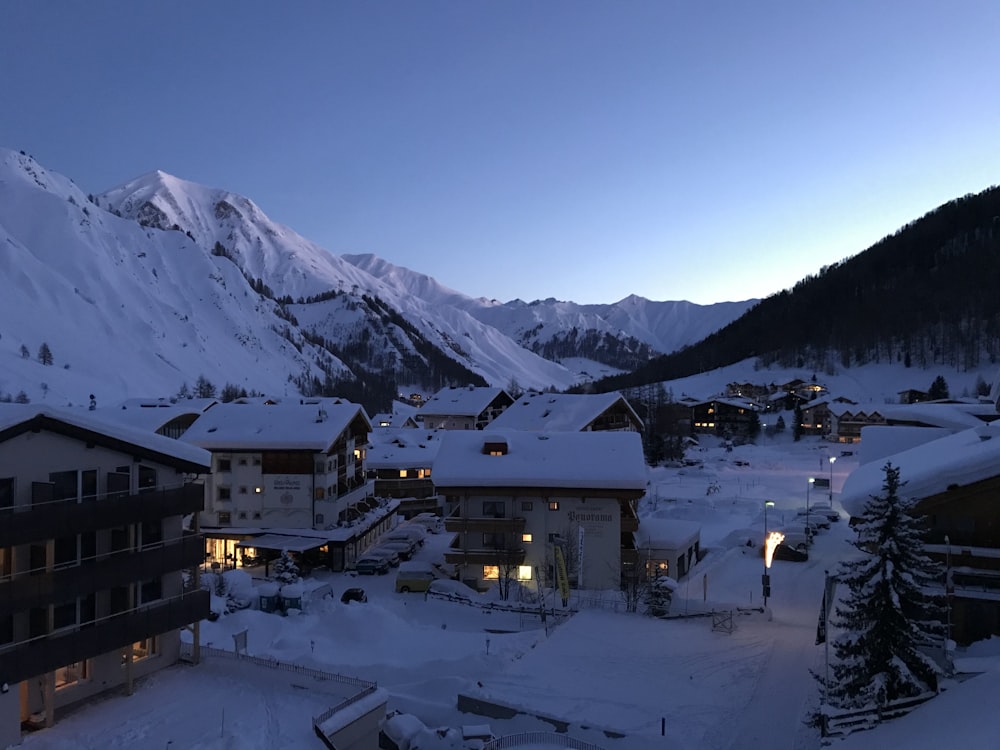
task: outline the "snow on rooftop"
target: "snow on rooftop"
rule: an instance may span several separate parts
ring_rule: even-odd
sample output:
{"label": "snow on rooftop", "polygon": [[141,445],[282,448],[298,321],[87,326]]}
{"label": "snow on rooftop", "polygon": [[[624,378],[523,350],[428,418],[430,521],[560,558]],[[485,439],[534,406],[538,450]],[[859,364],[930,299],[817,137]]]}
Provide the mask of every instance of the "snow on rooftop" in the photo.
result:
{"label": "snow on rooftop", "polygon": [[365,464],[368,469],[395,469],[426,468],[431,466],[437,455],[441,442],[441,437],[445,431],[433,431],[409,428],[381,428],[373,431],[370,436],[370,444],[366,452]]}
{"label": "snow on rooftop", "polygon": [[881,494],[885,476],[883,469],[887,461],[900,469],[901,495],[919,500],[945,491],[952,485],[962,486],[990,478],[1000,473],[1000,428],[990,425],[980,425],[909,449],[886,457],[886,461],[874,461],[861,465],[846,478],[841,495],[842,506],[853,516],[860,515],[869,498]]}
{"label": "snow on rooftop", "polygon": [[212,463],[208,452],[199,447],[159,435],[152,431],[110,420],[96,411],[68,407],[64,408],[44,407],[27,404],[0,404],[0,431],[7,430],[37,417],[44,417],[62,422],[68,425],[98,433],[135,446],[176,459],[184,460],[208,469]]}
{"label": "snow on rooftop", "polygon": [[485,387],[468,386],[445,388],[429,398],[421,408],[422,414],[476,416],[486,409],[493,400],[504,391],[498,387]]}
{"label": "snow on rooftop", "polygon": [[268,405],[260,403],[235,403],[217,404],[202,415],[183,435],[182,440],[210,450],[222,450],[259,449],[263,447],[325,451],[355,419],[361,418],[368,424],[368,419],[362,407],[351,402],[336,400],[325,400],[319,403],[307,403],[285,402]]}
{"label": "snow on rooftop", "polygon": [[491,428],[533,431],[581,431],[602,414],[621,401],[630,412],[631,408],[619,393],[610,392],[598,394],[572,394],[528,393],[523,395],[491,422]]}
{"label": "snow on rooftop", "polygon": [[[639,433],[630,432],[567,432],[533,433],[510,430],[487,430],[483,431],[447,431],[443,437],[434,466],[434,480],[437,487],[477,485],[499,487],[519,486],[641,490],[647,486],[648,474]],[[486,443],[505,443],[506,455],[491,455],[483,452]]]}

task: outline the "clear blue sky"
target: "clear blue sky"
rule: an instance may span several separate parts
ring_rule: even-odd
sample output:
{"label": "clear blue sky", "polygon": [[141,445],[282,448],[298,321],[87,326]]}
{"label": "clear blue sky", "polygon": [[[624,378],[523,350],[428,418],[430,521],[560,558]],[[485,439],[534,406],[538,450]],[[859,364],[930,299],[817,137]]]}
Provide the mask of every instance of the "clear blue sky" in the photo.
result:
{"label": "clear blue sky", "polygon": [[553,297],[586,303],[616,301],[627,295],[704,303],[766,296],[857,252],[947,200],[1000,183],[1000,2],[889,0],[885,2],[711,2],[615,0],[284,2],[249,0],[112,1],[6,0],[2,5],[0,145],[30,152],[44,165],[72,178],[86,192],[100,192],[154,169],[251,197],[268,215],[336,253],[367,252],[424,273],[466,294],[500,299]]}

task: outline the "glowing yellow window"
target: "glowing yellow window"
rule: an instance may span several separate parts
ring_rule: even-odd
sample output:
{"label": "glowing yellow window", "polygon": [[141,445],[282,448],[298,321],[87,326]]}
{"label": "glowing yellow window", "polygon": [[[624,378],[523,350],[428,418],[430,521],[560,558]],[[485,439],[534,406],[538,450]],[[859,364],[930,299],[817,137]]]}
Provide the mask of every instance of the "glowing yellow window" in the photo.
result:
{"label": "glowing yellow window", "polygon": [[499,580],[499,566],[493,565],[484,565],[483,568],[483,580]]}
{"label": "glowing yellow window", "polygon": [[518,580],[524,581],[532,579],[532,569],[530,565],[520,565],[518,568]]}
{"label": "glowing yellow window", "polygon": [[532,534],[530,533],[523,533],[521,537],[521,541],[524,543],[531,543],[532,541]]}

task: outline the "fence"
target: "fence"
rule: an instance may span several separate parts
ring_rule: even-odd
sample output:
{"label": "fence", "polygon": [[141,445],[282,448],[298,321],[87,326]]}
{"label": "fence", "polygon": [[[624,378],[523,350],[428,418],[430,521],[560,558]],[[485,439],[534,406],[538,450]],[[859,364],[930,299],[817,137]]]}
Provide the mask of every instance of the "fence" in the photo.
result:
{"label": "fence", "polygon": [[505,748],[513,748],[526,745],[549,745],[570,748],[577,750],[604,750],[604,748],[594,744],[578,740],[565,734],[541,731],[534,731],[506,736],[488,741],[483,746],[483,750],[501,750]]}
{"label": "fence", "polygon": [[[203,655],[223,657],[277,670],[285,671],[310,677],[319,680],[327,680],[349,685],[359,688],[363,691],[371,692],[377,687],[376,683],[358,678],[336,673],[331,673],[285,662],[281,662],[275,659],[241,654],[231,651],[203,645],[201,651]],[[184,643],[182,647],[182,654],[189,658],[194,646]]]}
{"label": "fence", "polygon": [[906,714],[931,698],[935,697],[936,693],[928,692],[915,697],[891,701],[882,706],[841,713],[823,715],[823,736],[840,735],[847,735],[853,731],[871,729],[883,720],[897,718]]}

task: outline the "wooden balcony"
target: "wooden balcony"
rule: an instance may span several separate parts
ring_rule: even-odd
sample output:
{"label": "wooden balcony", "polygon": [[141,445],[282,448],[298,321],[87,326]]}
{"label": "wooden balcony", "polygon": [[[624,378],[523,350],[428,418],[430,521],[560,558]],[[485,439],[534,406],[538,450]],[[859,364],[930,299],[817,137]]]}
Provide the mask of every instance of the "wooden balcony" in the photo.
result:
{"label": "wooden balcony", "polygon": [[445,532],[462,534],[473,533],[506,533],[519,535],[525,530],[526,522],[523,517],[460,517],[452,516],[445,519]]}
{"label": "wooden balcony", "polygon": [[6,682],[13,684],[29,678],[49,672],[62,666],[110,652],[145,638],[166,633],[207,617],[210,604],[210,591],[198,590],[186,594],[103,619],[72,630],[9,645],[0,649],[0,674]]}
{"label": "wooden balcony", "polygon": [[0,548],[39,542],[63,536],[70,530],[74,533],[82,533],[198,512],[204,509],[204,486],[200,484],[187,484],[176,488],[155,490],[132,495],[107,494],[82,502],[75,499],[45,502],[31,505],[21,505],[0,509]]}
{"label": "wooden balcony", "polygon": [[446,563],[461,565],[467,564],[474,565],[522,565],[526,554],[524,548],[512,549],[470,549],[464,550],[452,547],[444,553]]}
{"label": "wooden balcony", "polygon": [[86,596],[97,591],[123,586],[135,582],[159,578],[166,574],[200,565],[204,559],[204,539],[200,535],[184,536],[170,543],[158,545],[136,551],[123,551],[68,567],[31,574],[25,573],[0,581],[0,617],[33,608]]}

